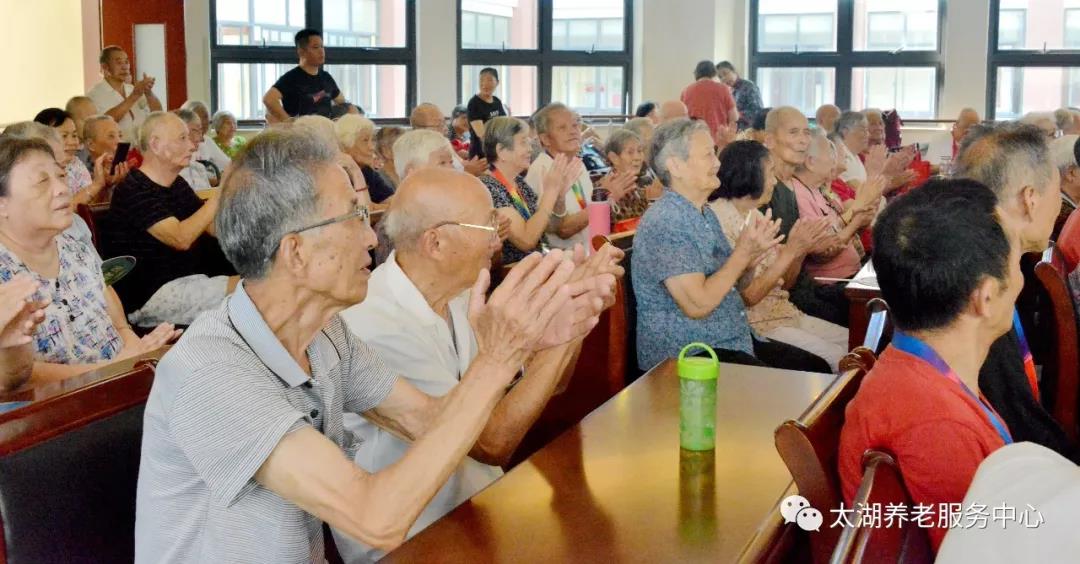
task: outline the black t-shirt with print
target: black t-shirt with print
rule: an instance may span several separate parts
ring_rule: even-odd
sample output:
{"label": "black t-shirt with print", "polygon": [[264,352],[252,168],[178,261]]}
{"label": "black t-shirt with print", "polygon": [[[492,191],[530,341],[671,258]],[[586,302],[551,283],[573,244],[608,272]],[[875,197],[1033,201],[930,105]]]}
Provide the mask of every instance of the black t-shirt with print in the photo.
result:
{"label": "black t-shirt with print", "polygon": [[324,70],[320,69],[316,75],[311,75],[301,68],[297,66],[280,77],[273,87],[282,93],[282,103],[284,110],[292,117],[315,114],[330,118],[331,114],[332,102],[341,92],[332,76]]}
{"label": "black t-shirt with print", "polygon": [[477,95],[474,95],[467,104],[467,118],[469,122],[469,129],[471,141],[469,154],[470,158],[476,156],[483,156],[483,151],[482,147],[483,139],[473,130],[472,122],[479,119],[483,124],[492,118],[500,116],[506,116],[507,113],[500,99],[494,96],[491,103],[486,102]]}

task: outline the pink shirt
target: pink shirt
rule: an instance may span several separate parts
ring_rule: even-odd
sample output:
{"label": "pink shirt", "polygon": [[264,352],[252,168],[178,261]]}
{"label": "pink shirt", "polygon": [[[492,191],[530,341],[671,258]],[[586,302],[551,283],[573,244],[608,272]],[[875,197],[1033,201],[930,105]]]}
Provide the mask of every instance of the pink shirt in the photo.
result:
{"label": "pink shirt", "polygon": [[[815,219],[823,217],[828,217],[837,232],[843,230],[844,224],[837,210],[832,207],[831,203],[819,189],[813,189],[809,188],[796,178],[792,178],[791,186],[796,195],[799,211],[799,217],[805,219]],[[808,257],[804,264],[804,268],[812,277],[851,278],[860,270],[861,266],[860,256],[853,243],[849,242],[841,252],[832,258],[824,262],[818,262]]]}
{"label": "pink shirt", "polygon": [[688,117],[696,119],[700,119],[707,123],[715,140],[719,126],[728,125],[730,112],[735,109],[735,102],[729,86],[711,79],[700,79],[686,87],[681,94],[681,101],[688,107]]}

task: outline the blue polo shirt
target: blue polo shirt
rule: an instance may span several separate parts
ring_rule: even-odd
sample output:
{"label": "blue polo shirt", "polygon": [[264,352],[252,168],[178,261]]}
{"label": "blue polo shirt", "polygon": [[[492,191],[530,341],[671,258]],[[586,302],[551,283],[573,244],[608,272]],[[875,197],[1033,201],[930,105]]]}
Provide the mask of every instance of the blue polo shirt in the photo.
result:
{"label": "blue polo shirt", "polygon": [[718,271],[733,252],[722,231],[719,221],[709,206],[698,209],[686,198],[670,190],[665,190],[663,196],[649,208],[642,218],[635,235],[631,274],[637,305],[637,344],[639,369],[648,369],[667,358],[676,356],[684,345],[697,341],[704,342],[718,348],[753,354],[751,330],[747,320],[745,305],[735,286],[710,315],[700,319],[692,319],[684,314],[664,285],[665,279],[689,273],[702,273],[707,277]]}

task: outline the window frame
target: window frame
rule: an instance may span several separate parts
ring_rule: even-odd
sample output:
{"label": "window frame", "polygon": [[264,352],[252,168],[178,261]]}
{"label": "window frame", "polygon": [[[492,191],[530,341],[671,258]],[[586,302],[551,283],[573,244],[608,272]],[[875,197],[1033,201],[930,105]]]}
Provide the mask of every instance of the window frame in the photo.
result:
{"label": "window frame", "polygon": [[[383,117],[378,120],[400,120],[407,117],[416,104],[416,0],[403,0],[405,4],[405,45],[400,47],[325,47],[327,65],[385,65],[406,66],[405,116]],[[271,63],[297,65],[298,59],[295,46],[224,45],[218,44],[216,0],[209,0],[210,62],[210,97],[209,104],[212,112],[218,111],[218,65],[227,63],[250,64]],[[323,32],[323,0],[300,0],[305,6],[305,27]],[[252,125],[264,123],[264,119],[240,120],[241,125]],[[250,9],[259,0],[248,0]]]}
{"label": "window frame", "polygon": [[[623,0],[623,49],[619,51],[589,50],[557,50],[553,48],[554,9],[552,0],[537,0],[538,32],[537,49],[490,49],[462,48],[462,0],[456,0],[456,19],[457,79],[455,92],[460,93],[462,86],[462,68],[466,66],[529,66],[537,68],[537,107],[541,108],[551,102],[553,67],[621,67],[623,72],[622,116],[630,112],[629,101],[633,79],[633,0]],[[463,105],[468,100],[460,100]]]}
{"label": "window frame", "polygon": [[806,68],[829,67],[835,69],[835,79],[834,104],[842,108],[852,108],[853,69],[877,67],[898,68],[910,67],[935,68],[935,113],[940,111],[945,79],[944,58],[942,51],[947,17],[947,0],[938,0],[937,48],[933,50],[872,51],[855,49],[854,41],[855,11],[854,0],[837,0],[836,27],[836,50],[830,51],[772,52],[759,50],[759,18],[760,0],[749,0],[749,62],[746,75],[756,81],[758,68]]}
{"label": "window frame", "polygon": [[[998,49],[1001,4],[1001,0],[990,0],[990,9],[988,30],[989,34],[987,49],[987,77],[985,114],[991,121],[996,119],[998,71],[1003,67],[1030,68],[1080,68],[1080,48],[1070,49],[1066,48],[1037,50],[1033,49]],[[1063,101],[1067,102],[1067,83],[1063,87]],[[1025,36],[1026,40],[1026,24],[1028,20],[1027,9],[1024,14]],[[1066,17],[1063,11],[1061,23],[1064,29]],[[1022,114],[1023,100],[1016,102]],[[1018,88],[1014,79],[1013,84],[1014,93]]]}

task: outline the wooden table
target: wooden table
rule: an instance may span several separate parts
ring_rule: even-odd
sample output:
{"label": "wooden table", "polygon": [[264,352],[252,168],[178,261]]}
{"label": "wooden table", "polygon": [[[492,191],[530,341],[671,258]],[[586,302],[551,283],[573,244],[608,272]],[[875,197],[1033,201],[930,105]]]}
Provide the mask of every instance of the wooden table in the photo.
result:
{"label": "wooden table", "polygon": [[799,416],[833,380],[833,375],[721,364],[717,412],[717,449],[703,454],[680,450],[678,440],[678,407],[679,387],[674,361],[666,361],[611,399],[582,421],[473,498],[387,556],[385,562],[734,562],[762,524],[770,519],[792,478],[774,448],[773,431],[782,421]]}
{"label": "wooden table", "polygon": [[852,281],[845,286],[845,294],[849,301],[849,345],[848,350],[852,350],[857,347],[863,345],[869,320],[869,315],[867,304],[872,299],[881,297],[881,292],[876,282],[876,275],[872,262],[868,261],[860,270]]}

